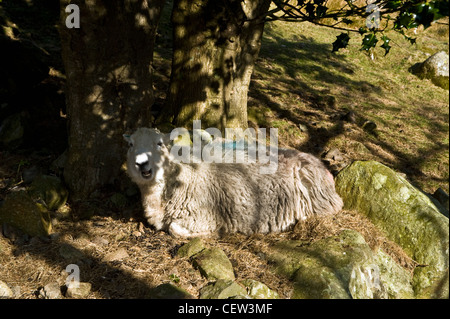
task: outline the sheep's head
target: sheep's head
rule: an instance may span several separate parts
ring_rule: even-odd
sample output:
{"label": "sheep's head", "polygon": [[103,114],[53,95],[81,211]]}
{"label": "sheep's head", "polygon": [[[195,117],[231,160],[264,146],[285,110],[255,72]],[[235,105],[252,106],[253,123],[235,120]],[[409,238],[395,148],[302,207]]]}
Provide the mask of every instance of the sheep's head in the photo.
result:
{"label": "sheep's head", "polygon": [[138,184],[147,183],[154,181],[161,181],[163,177],[163,164],[168,159],[169,153],[166,144],[166,135],[160,132],[156,129],[143,128],[139,128],[131,135],[123,135],[125,139],[130,145],[127,156],[127,171],[131,178]]}

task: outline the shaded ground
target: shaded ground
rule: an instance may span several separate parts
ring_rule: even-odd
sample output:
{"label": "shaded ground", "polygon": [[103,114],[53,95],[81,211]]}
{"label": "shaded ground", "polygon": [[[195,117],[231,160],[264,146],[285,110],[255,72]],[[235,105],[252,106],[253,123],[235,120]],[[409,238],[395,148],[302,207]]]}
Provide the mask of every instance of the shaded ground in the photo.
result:
{"label": "shaded ground", "polygon": [[[133,218],[129,219],[97,216],[88,220],[72,221],[63,221],[56,223],[53,234],[48,238],[29,238],[9,234],[9,239],[0,236],[0,279],[10,285],[15,293],[16,298],[37,298],[43,286],[56,281],[63,288],[69,273],[65,269],[69,264],[76,264],[80,270],[80,281],[92,283],[92,291],[87,298],[152,298],[151,289],[161,284],[170,282],[181,287],[197,298],[200,289],[208,283],[193,266],[189,259],[175,256],[178,248],[188,240],[177,240],[163,232],[155,232]],[[293,287],[287,278],[274,274],[264,257],[269,246],[280,240],[293,239],[300,239],[308,242],[335,235],[344,229],[354,229],[360,232],[373,249],[381,248],[389,254],[401,265],[412,272],[417,264],[405,255],[398,246],[387,240],[369,221],[354,213],[345,211],[333,216],[317,220],[311,219],[306,223],[298,224],[295,230],[281,234],[245,236],[235,234],[219,239],[203,239],[207,246],[222,248],[232,263],[237,280],[254,279],[264,283],[279,294],[281,299],[291,297]]]}

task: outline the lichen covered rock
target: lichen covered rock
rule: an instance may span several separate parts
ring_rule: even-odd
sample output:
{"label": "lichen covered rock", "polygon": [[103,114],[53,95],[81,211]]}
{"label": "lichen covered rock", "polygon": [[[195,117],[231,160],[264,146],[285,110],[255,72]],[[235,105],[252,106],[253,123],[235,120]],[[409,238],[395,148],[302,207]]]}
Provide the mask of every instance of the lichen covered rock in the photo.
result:
{"label": "lichen covered rock", "polygon": [[447,53],[443,51],[436,53],[430,57],[422,63],[418,63],[414,65],[410,68],[410,71],[417,76],[422,79],[427,79],[431,80],[433,84],[440,87],[449,90],[449,57]]}
{"label": "lichen covered rock", "polygon": [[449,223],[448,218],[441,214],[431,200],[422,192],[413,186],[404,178],[386,166],[374,161],[356,161],[341,171],[336,178],[336,189],[344,201],[344,208],[355,210],[365,215],[377,226],[386,233],[387,237],[401,246],[408,255],[422,266],[415,269],[413,280],[413,286],[417,298],[434,298],[441,297],[448,298],[448,273]]}
{"label": "lichen covered rock", "polygon": [[8,195],[0,208],[0,224],[5,223],[17,228],[31,236],[45,236],[50,234],[52,228],[49,211],[43,205],[32,200],[25,191],[18,191]]}
{"label": "lichen covered rock", "polygon": [[207,285],[200,290],[200,299],[226,299],[230,298],[243,297],[247,296],[246,290],[236,282],[231,280],[226,280],[220,279],[215,282],[213,282]]}
{"label": "lichen covered rock", "polygon": [[232,265],[230,261],[226,255],[221,249],[217,248],[209,248],[202,251],[194,256],[194,266],[198,268],[200,272],[206,279],[211,280],[223,279],[226,280],[234,280],[235,277]]}
{"label": "lichen covered rock", "polygon": [[339,235],[326,238],[310,243],[299,241],[283,241],[276,244],[269,250],[268,258],[270,262],[274,263],[278,273],[286,275],[294,281],[294,292],[292,298],[303,299],[361,299],[384,298],[388,297],[380,276],[380,269],[374,257],[374,253],[358,232],[351,230],[344,230]]}
{"label": "lichen covered rock", "polygon": [[278,293],[272,290],[266,285],[258,281],[251,279],[246,279],[242,281],[241,280],[241,284],[245,286],[247,289],[248,294],[251,298],[256,299],[279,299],[279,297]]}
{"label": "lichen covered rock", "polygon": [[199,238],[197,237],[192,239],[187,243],[180,247],[177,252],[177,256],[180,257],[191,257],[205,249],[205,247],[203,241]]}
{"label": "lichen covered rock", "polygon": [[46,205],[49,210],[56,210],[62,207],[66,203],[69,194],[67,190],[64,186],[59,178],[55,176],[41,175],[34,179],[30,187],[29,191],[32,197],[38,199],[42,200]]}

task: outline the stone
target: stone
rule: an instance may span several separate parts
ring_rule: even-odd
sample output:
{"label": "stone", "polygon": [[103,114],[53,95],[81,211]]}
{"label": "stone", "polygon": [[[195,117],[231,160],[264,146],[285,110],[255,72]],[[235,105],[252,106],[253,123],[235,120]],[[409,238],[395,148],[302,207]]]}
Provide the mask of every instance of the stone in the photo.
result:
{"label": "stone", "polygon": [[199,253],[194,256],[193,263],[194,265],[206,279],[211,280],[223,279],[226,280],[234,280],[235,277],[232,265],[230,261],[226,255],[221,249],[217,248],[211,248],[209,249],[205,249]]}
{"label": "stone", "polygon": [[187,243],[180,247],[177,252],[177,256],[180,257],[187,257],[189,258],[202,251],[205,247],[203,242],[199,237],[191,239],[188,243]]}
{"label": "stone", "polygon": [[59,255],[69,262],[74,263],[81,259],[85,256],[83,252],[69,244],[64,243],[60,246],[59,251]]}
{"label": "stone", "polygon": [[34,179],[30,186],[30,195],[35,199],[39,199],[43,201],[46,205],[49,210],[57,210],[65,205],[69,194],[67,190],[63,185],[61,181],[58,177],[54,176],[44,175],[40,175]]}
{"label": "stone", "polygon": [[412,277],[410,273],[395,262],[390,256],[386,254],[383,250],[379,249],[375,257],[377,265],[378,264],[380,272],[380,278],[386,290],[389,299],[415,299],[414,291],[412,285]]}
{"label": "stone", "polygon": [[100,236],[96,236],[92,241],[92,243],[98,246],[104,246],[109,244],[109,241],[107,239]]}
{"label": "stone", "polygon": [[269,287],[262,283],[258,281],[251,279],[246,279],[242,281],[241,280],[241,284],[247,288],[247,292],[250,297],[254,299],[279,299],[279,297],[278,293],[270,289]]}
{"label": "stone", "polygon": [[10,287],[4,282],[0,280],[0,299],[10,299],[14,297],[14,294]]}
{"label": "stone", "polygon": [[129,257],[129,254],[128,254],[126,249],[125,248],[121,248],[113,252],[107,254],[103,259],[103,261],[109,262],[114,261],[122,260]]}
{"label": "stone", "polygon": [[151,289],[149,294],[149,298],[152,299],[195,299],[194,297],[185,290],[184,289],[169,283],[165,283]]}
{"label": "stone", "polygon": [[247,293],[245,289],[233,280],[226,280],[220,279],[215,282],[209,284],[204,287],[200,290],[200,295],[199,299],[228,299],[235,298],[239,296],[247,296]]}
{"label": "stone", "polygon": [[368,120],[363,123],[362,128],[363,130],[369,133],[375,133],[377,128],[377,126],[375,122]]}
{"label": "stone", "polygon": [[293,299],[361,299],[388,298],[380,278],[380,270],[374,259],[374,254],[360,233],[353,230],[343,230],[340,234],[310,243],[299,241],[282,241],[272,246],[267,257],[269,262],[274,264],[276,272],[293,279],[294,285]]}
{"label": "stone", "polygon": [[0,223],[6,223],[18,229],[31,236],[46,236],[50,234],[52,229],[51,221],[49,211],[41,204],[36,202],[24,191],[17,191],[8,195],[0,208]]}
{"label": "stone", "polygon": [[324,159],[329,161],[332,160],[337,161],[341,161],[344,159],[342,153],[337,148],[333,148],[329,150],[324,157]]}
{"label": "stone", "polygon": [[76,282],[72,282],[68,285],[67,290],[65,296],[68,298],[78,299],[82,299],[87,298],[91,291],[92,287],[91,283],[86,282],[82,282],[74,283]]}
{"label": "stone", "polygon": [[347,122],[351,123],[355,123],[357,122],[357,118],[356,113],[352,111],[348,111],[348,112],[342,115],[340,119]]}
{"label": "stone", "polygon": [[302,124],[298,124],[298,126],[301,132],[308,133],[308,127],[306,125]]}
{"label": "stone", "polygon": [[409,71],[417,76],[421,79],[430,79],[433,84],[447,90],[449,89],[449,57],[447,53],[442,51],[436,53],[423,62],[421,63],[417,63],[411,67],[410,67]]}
{"label": "stone", "polygon": [[344,209],[349,209],[357,211],[365,215],[393,241],[400,245],[407,255],[423,266],[415,268],[413,279],[413,287],[417,298],[448,298],[448,273],[449,221],[423,192],[413,186],[403,177],[383,164],[373,161],[356,161],[342,170],[336,177],[336,189],[344,202]]}
{"label": "stone", "polygon": [[39,292],[40,297],[46,299],[61,299],[62,297],[61,290],[59,284],[56,282],[51,282],[53,283],[46,284]]}

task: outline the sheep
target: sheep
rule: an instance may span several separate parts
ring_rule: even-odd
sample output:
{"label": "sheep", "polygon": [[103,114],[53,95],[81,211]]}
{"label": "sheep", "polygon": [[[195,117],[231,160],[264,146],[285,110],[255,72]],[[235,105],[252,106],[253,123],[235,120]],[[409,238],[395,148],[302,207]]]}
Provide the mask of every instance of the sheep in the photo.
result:
{"label": "sheep", "polygon": [[320,160],[312,155],[291,149],[278,149],[278,166],[275,174],[260,174],[260,163],[182,163],[174,161],[171,155],[168,136],[155,129],[139,128],[131,136],[123,135],[130,145],[127,155],[127,173],[140,189],[146,220],[157,230],[163,230],[175,237],[187,238],[240,233],[247,235],[258,233],[265,234],[287,231],[299,221],[313,215],[332,214],[342,209],[343,202],[335,190],[333,177]]}

